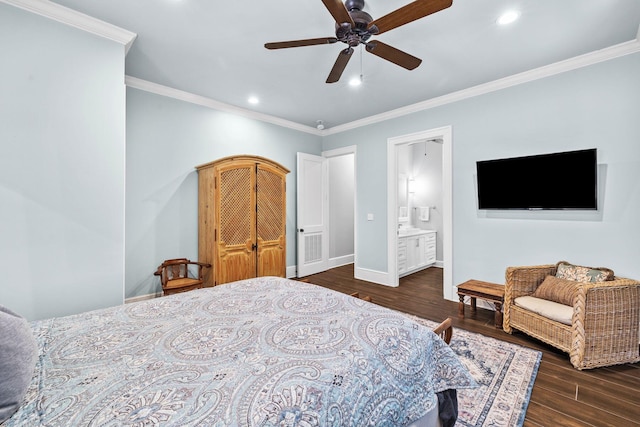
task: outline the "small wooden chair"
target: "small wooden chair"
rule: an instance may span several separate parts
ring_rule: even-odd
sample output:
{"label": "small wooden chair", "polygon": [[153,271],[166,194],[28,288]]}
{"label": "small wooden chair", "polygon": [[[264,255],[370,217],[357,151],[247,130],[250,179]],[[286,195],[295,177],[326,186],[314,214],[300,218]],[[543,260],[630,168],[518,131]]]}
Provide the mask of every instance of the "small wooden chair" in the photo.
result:
{"label": "small wooden chair", "polygon": [[434,333],[441,338],[448,344],[450,343],[452,336],[453,331],[451,318],[447,318],[441,323],[433,329]]}
{"label": "small wooden chair", "polygon": [[[204,283],[203,278],[203,268],[211,268],[211,265],[203,263],[191,261],[185,258],[165,260],[158,268],[154,275],[160,276],[163,291],[163,295],[169,295],[192,290],[202,288]],[[197,273],[196,277],[190,277],[189,272],[189,265],[193,265],[197,266]]]}

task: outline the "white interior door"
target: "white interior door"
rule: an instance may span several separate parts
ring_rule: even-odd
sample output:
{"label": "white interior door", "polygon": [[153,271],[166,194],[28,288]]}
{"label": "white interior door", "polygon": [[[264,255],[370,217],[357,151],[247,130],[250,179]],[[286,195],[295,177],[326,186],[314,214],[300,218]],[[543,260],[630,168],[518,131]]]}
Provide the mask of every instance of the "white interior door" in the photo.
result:
{"label": "white interior door", "polygon": [[328,269],[329,246],[328,233],[328,221],[329,215],[327,191],[328,185],[328,175],[327,162],[324,157],[303,153],[297,153],[297,246],[298,250],[297,263],[297,277],[302,277],[324,271]]}

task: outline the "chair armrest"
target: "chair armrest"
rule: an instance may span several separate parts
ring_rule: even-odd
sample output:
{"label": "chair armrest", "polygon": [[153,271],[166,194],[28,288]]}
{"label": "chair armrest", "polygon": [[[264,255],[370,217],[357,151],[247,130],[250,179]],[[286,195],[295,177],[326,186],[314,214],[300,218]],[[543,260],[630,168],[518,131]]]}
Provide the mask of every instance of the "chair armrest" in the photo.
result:
{"label": "chair armrest", "polygon": [[199,262],[194,261],[190,261],[189,264],[192,264],[197,265],[201,267],[210,268],[212,264]]}
{"label": "chair armrest", "polygon": [[556,264],[551,265],[528,266],[518,267],[508,267],[505,276],[505,304],[511,304],[515,298],[526,295],[531,295],[544,280],[547,275],[555,275],[556,271]]}
{"label": "chair armrest", "polygon": [[203,269],[206,268],[210,268],[212,264],[199,262],[193,261],[191,261],[187,264],[197,265],[198,267],[198,278],[199,280],[203,280]]}
{"label": "chair armrest", "polygon": [[640,337],[640,282],[635,280],[623,278],[615,278],[615,280],[595,283],[583,283],[578,286],[572,321],[572,346],[570,357],[574,366],[586,367],[601,366],[600,361],[610,359],[614,360],[622,354],[631,354],[638,361],[638,341]]}
{"label": "chair armrest", "polygon": [[637,328],[640,323],[640,281],[624,278],[615,278],[614,280],[602,282],[590,283],[582,283],[578,286],[577,293],[574,304],[574,320],[577,318],[583,320],[596,315],[602,318],[613,318],[613,316],[621,316],[628,319],[630,315],[636,317],[630,321]]}

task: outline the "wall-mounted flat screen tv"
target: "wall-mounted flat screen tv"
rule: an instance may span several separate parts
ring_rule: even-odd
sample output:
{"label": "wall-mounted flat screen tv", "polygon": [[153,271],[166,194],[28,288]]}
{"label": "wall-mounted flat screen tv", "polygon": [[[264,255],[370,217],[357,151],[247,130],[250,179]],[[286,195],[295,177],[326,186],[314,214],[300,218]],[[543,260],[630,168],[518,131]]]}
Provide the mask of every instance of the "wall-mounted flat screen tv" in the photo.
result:
{"label": "wall-mounted flat screen tv", "polygon": [[595,148],[583,150],[481,161],[477,161],[477,185],[479,209],[489,209],[504,210],[509,209],[532,210],[597,210],[597,153]]}

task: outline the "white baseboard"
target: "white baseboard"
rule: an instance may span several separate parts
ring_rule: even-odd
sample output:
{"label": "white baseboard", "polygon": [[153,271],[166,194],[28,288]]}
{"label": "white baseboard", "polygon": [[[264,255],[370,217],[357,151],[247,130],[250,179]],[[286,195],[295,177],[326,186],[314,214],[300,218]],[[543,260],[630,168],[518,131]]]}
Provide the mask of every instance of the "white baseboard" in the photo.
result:
{"label": "white baseboard", "polygon": [[[345,265],[354,263],[354,256],[352,253],[351,255],[347,255],[339,257],[335,257],[328,260],[328,269],[339,267]],[[297,266],[293,265],[286,268],[286,278],[293,278],[297,277]]]}
{"label": "white baseboard", "polygon": [[162,296],[162,292],[157,292],[155,293],[143,295],[127,298],[125,300],[125,304],[132,303],[145,300],[153,299]]}
{"label": "white baseboard", "polygon": [[339,257],[330,258],[328,262],[329,264],[329,268],[334,268],[345,265],[352,264],[354,263],[354,256],[355,255],[352,254]]}
{"label": "white baseboard", "polygon": [[286,278],[296,278],[297,276],[297,266],[295,265],[291,266],[286,267]]}

